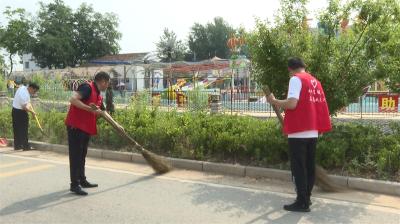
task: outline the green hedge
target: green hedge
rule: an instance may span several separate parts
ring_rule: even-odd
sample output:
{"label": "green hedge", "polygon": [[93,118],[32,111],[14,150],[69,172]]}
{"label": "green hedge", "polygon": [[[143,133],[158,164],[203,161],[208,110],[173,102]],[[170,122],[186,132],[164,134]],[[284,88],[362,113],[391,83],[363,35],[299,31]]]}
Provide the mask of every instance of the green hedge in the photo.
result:
{"label": "green hedge", "polygon": [[[287,140],[283,137],[278,123],[273,119],[265,120],[249,117],[218,115],[212,116],[202,113],[192,113],[162,112],[147,110],[142,107],[118,111],[114,114],[114,118],[125,127],[126,131],[132,135],[136,140],[151,151],[168,156],[199,160],[218,161],[268,167],[288,168],[287,157]],[[392,133],[386,134],[375,126],[350,123],[334,124],[333,131],[322,136],[318,142],[317,159],[318,163],[332,172],[347,175],[353,175],[400,181],[400,123],[392,122],[391,127]],[[48,137],[43,137],[32,119],[30,125],[30,139],[62,144],[67,144],[66,129],[64,123],[65,113],[53,111],[38,113]],[[120,138],[104,120],[100,119],[98,123],[99,134],[91,140],[91,146],[115,150],[130,151],[131,149],[125,140]],[[0,133],[6,137],[12,137],[11,113],[10,109],[2,109],[0,113]]]}

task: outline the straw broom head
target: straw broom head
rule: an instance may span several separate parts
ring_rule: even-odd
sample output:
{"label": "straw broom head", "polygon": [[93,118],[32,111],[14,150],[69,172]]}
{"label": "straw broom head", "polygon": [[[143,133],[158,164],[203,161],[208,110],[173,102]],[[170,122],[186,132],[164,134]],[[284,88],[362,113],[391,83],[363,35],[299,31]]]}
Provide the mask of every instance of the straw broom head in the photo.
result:
{"label": "straw broom head", "polygon": [[142,155],[147,162],[153,169],[157,174],[163,174],[169,172],[172,168],[165,159],[145,149],[138,143],[126,133],[124,129],[106,112],[102,111],[104,112],[100,113],[103,118],[113,127],[116,132],[127,140],[136,147],[138,147]]}
{"label": "straw broom head", "polygon": [[141,153],[144,158],[147,162],[153,169],[157,174],[163,174],[168,172],[172,169],[170,165],[161,157],[149,151],[142,148]]}

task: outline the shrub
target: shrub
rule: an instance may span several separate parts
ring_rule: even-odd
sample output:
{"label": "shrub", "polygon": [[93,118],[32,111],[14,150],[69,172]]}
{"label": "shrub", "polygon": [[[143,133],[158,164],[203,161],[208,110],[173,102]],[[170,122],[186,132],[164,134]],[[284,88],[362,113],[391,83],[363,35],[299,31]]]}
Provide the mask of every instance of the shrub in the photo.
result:
{"label": "shrub", "polygon": [[[122,125],[131,136],[146,148],[157,153],[168,156],[199,160],[218,161],[268,167],[287,167],[287,139],[283,136],[278,122],[274,119],[261,120],[256,118],[239,116],[215,115],[211,116],[203,112],[194,113],[162,112],[157,111],[157,108],[150,110],[145,107],[133,106],[125,110],[117,110],[113,115],[115,120]],[[317,147],[317,163],[330,170],[340,169],[352,175],[365,175],[385,179],[398,179],[400,164],[400,126],[398,122],[391,125],[392,131],[386,134],[373,126],[350,123],[340,123],[334,125],[333,131],[324,135],[319,139]],[[39,131],[35,123],[31,118],[29,134],[31,139],[61,144],[67,144],[67,136],[64,122],[66,113],[54,111],[45,112],[38,111],[39,118],[48,137],[43,136]],[[112,127],[101,118],[98,122],[98,135],[91,138],[91,146],[95,147],[131,151],[132,147],[112,129]],[[11,110],[8,108],[0,109],[0,137],[12,138]]]}

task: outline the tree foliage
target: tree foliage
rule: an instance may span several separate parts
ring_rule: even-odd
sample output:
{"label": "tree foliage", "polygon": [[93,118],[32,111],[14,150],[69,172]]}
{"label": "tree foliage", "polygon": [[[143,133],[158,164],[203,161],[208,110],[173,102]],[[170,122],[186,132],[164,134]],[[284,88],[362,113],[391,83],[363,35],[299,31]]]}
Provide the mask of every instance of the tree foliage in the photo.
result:
{"label": "tree foliage", "polygon": [[92,7],[84,3],[75,12],[61,0],[56,0],[48,4],[40,3],[41,7],[38,14],[36,43],[33,54],[40,66],[45,67],[63,68],[69,66],[74,67],[75,65],[84,63],[91,59],[109,54],[114,54],[119,52],[119,46],[117,42],[122,36],[117,30],[118,20],[116,15],[108,13],[102,14],[94,11]]}
{"label": "tree foliage", "polygon": [[158,56],[163,62],[167,62],[183,60],[185,56],[186,51],[186,47],[182,42],[181,40],[178,40],[176,34],[172,31],[170,31],[166,28],[165,27],[163,34],[160,38],[160,41],[156,44],[157,48]]}
{"label": "tree foliage", "polygon": [[[378,79],[384,79],[393,86],[398,83],[399,53],[399,4],[397,0],[354,0],[342,5],[339,0],[330,0],[327,8],[321,12],[318,18],[319,22],[318,29],[310,28],[307,24],[307,17],[306,0],[282,0],[280,12],[276,17],[274,23],[257,21],[256,29],[249,37],[250,47],[254,68],[259,83],[269,85],[275,94],[281,97],[285,96],[289,78],[287,70],[287,58],[294,56],[302,57],[308,66],[308,70],[320,80],[324,87],[331,114],[334,113],[362,95],[363,87],[371,84]],[[345,26],[346,21],[350,21],[350,26]]]}
{"label": "tree foliage", "polygon": [[5,71],[7,68],[7,66],[4,59],[4,56],[0,54],[0,76],[6,75],[5,72]]}
{"label": "tree foliage", "polygon": [[228,58],[230,55],[230,51],[227,46],[227,42],[230,37],[235,33],[235,29],[233,28],[225,21],[220,17],[216,17],[213,22],[205,25],[200,24],[196,23],[191,27],[191,31],[188,38],[188,43],[191,55],[197,60],[201,60],[208,59],[214,56],[222,58]]}
{"label": "tree foliage", "polygon": [[112,13],[108,13],[102,14],[94,11],[92,7],[84,3],[77,10],[74,14],[74,19],[75,23],[74,30],[74,42],[76,51],[76,59],[75,63],[81,64],[91,59],[108,54],[117,54],[120,48],[117,42],[121,37],[121,33],[119,33],[117,29],[118,25],[118,17]]}
{"label": "tree foliage", "polygon": [[22,55],[22,54],[30,51],[32,47],[33,37],[33,29],[32,31],[33,24],[25,10],[20,8],[13,10],[8,6],[4,12],[4,14],[8,22],[6,26],[0,30],[0,48],[4,49],[8,52],[10,64],[10,69],[8,75],[12,73],[14,65],[13,57],[16,55]]}
{"label": "tree foliage", "polygon": [[360,22],[368,25],[365,31],[365,37],[361,42],[365,47],[365,51],[366,57],[370,59],[369,66],[373,75],[378,79],[383,79],[391,90],[400,94],[400,13],[400,1],[396,0],[377,0],[375,1],[367,1],[363,4],[358,4],[357,7],[360,12],[359,17]]}
{"label": "tree foliage", "polygon": [[37,32],[36,43],[33,52],[33,56],[35,57],[36,61],[41,67],[58,68],[63,68],[69,66],[75,66],[74,62],[74,58],[76,51],[74,44],[74,19],[72,9],[64,4],[64,2],[60,0],[56,0],[48,4],[40,2],[40,9],[38,13],[36,32]]}
{"label": "tree foliage", "polygon": [[72,67],[86,62],[91,59],[103,56],[107,54],[117,54],[120,48],[117,42],[121,37],[121,33],[117,31],[118,23],[118,19],[116,15],[111,13],[106,13],[102,14],[94,11],[92,6],[83,3],[75,12],[61,0],[54,0],[47,4],[40,1],[40,9],[35,18],[31,18],[24,10],[20,8],[13,10],[7,6],[5,14],[7,22],[7,26],[0,28],[0,47],[5,49],[9,53],[10,63],[10,75],[13,68],[13,56],[22,54],[32,52],[36,61],[41,67],[58,68]]}

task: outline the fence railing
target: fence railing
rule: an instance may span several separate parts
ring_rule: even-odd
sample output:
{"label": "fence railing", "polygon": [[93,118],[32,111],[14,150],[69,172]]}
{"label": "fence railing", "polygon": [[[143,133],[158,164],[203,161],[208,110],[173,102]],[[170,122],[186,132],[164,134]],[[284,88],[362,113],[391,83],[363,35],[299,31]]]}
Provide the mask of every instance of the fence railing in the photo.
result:
{"label": "fence railing", "polygon": [[[167,110],[176,108],[182,110],[209,110],[211,105],[211,95],[218,95],[221,112],[230,113],[241,113],[273,115],[273,111],[271,105],[267,103],[263,93],[260,91],[246,92],[215,89],[200,89],[202,90],[181,91],[163,90],[146,91],[134,92],[113,90],[113,100],[117,107],[123,108],[135,100],[140,100],[149,106],[158,106]],[[400,106],[398,106],[397,112],[380,112],[379,107],[379,94],[366,94],[365,96],[359,97],[358,101],[351,104],[339,111],[339,114],[362,118],[373,117],[387,117],[387,118],[400,116]],[[49,88],[41,88],[38,94],[38,98],[50,108],[53,107],[57,109],[61,108],[68,104],[72,91]],[[13,95],[9,92],[9,96]]]}
{"label": "fence railing", "polygon": [[367,93],[363,96],[359,97],[357,102],[354,102],[347,106],[347,107],[340,111],[340,113],[344,114],[353,115],[357,115],[361,117],[361,118],[366,117],[376,116],[387,117],[400,116],[400,105],[398,101],[397,106],[397,111],[389,110],[391,111],[380,111],[379,107],[379,97],[388,95],[388,93],[380,93],[376,92],[378,93]]}

